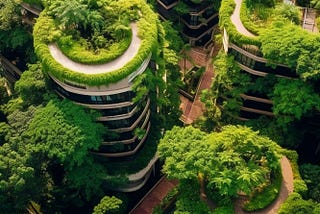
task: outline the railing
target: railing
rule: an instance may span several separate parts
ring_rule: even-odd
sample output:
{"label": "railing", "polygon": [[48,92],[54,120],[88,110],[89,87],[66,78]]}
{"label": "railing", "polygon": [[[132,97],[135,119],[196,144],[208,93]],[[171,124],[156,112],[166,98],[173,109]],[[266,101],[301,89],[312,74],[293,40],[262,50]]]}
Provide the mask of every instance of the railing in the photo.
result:
{"label": "railing", "polygon": [[171,9],[172,8],[176,5],[177,5],[179,1],[177,0],[157,0],[157,1],[161,6],[167,10]]}
{"label": "railing", "polygon": [[150,121],[149,123],[146,132],[144,136],[140,141],[136,147],[131,151],[121,152],[113,153],[95,152],[89,152],[92,154],[102,157],[124,157],[133,155],[138,152],[138,151],[145,141],[147,139],[151,125]]}
{"label": "railing", "polygon": [[0,64],[3,68],[3,73],[6,78],[12,83],[13,83],[20,79],[20,77],[22,73],[22,71],[21,71],[13,64],[3,56],[0,53]]}

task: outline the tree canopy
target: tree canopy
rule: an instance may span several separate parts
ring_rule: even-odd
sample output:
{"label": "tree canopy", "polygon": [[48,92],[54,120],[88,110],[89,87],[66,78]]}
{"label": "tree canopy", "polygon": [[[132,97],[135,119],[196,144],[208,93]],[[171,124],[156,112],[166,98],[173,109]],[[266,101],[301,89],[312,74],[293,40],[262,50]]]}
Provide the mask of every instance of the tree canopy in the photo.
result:
{"label": "tree canopy", "polygon": [[286,79],[280,79],[278,84],[276,84],[273,92],[272,99],[274,103],[273,111],[279,118],[283,124],[286,125],[296,119],[301,119],[301,117],[307,113],[320,108],[320,97],[315,91],[311,85],[307,83],[300,80]]}
{"label": "tree canopy", "polygon": [[320,38],[318,35],[312,34],[306,31],[299,26],[293,24],[287,21],[280,20],[274,22],[270,27],[262,32],[259,37],[262,43],[261,47],[264,57],[268,59],[272,63],[280,63],[285,64],[296,71],[303,79],[318,79],[320,74],[320,68],[318,63],[320,56],[320,44],[319,40]]}
{"label": "tree canopy", "polygon": [[64,195],[68,195],[68,200],[76,198],[86,201],[93,197],[99,197],[102,192],[101,186],[105,172],[104,167],[97,163],[90,154],[90,150],[97,149],[100,144],[103,131],[102,125],[95,122],[97,115],[67,100],[61,101],[55,98],[49,101],[46,106],[30,107],[25,111],[20,110],[16,110],[7,116],[8,124],[1,123],[1,134],[0,139],[2,140],[0,148],[0,190],[1,194],[0,201],[1,206],[7,205],[2,210],[8,210],[7,214],[21,212],[31,200],[42,202],[44,210],[54,203],[64,206],[62,201],[59,202]]}
{"label": "tree canopy", "polygon": [[182,180],[197,180],[199,175],[203,175],[204,179],[207,183],[207,188],[217,191],[221,196],[232,197],[236,196],[239,190],[249,194],[257,187],[268,181],[271,171],[279,167],[279,158],[276,152],[277,144],[265,137],[259,136],[258,132],[254,132],[250,128],[242,126],[224,126],[221,131],[208,134],[192,127],[181,128],[175,127],[171,130],[166,132],[159,144],[158,150],[160,157],[165,159],[163,170],[170,178]]}

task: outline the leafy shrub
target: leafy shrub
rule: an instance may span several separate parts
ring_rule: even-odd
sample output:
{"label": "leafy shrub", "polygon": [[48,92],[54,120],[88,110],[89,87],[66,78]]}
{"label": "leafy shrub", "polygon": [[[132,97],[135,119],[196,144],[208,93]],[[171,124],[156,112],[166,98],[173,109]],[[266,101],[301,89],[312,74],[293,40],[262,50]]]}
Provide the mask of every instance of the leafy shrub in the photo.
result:
{"label": "leafy shrub", "polygon": [[121,205],[122,205],[122,201],[119,199],[113,196],[112,197],[106,196],[102,198],[99,204],[94,207],[93,214],[103,214],[108,213],[110,214],[115,213],[119,213]]}
{"label": "leafy shrub", "polygon": [[234,213],[234,209],[232,205],[228,206],[218,207],[214,210],[213,214],[232,214]]}
{"label": "leafy shrub", "polygon": [[304,180],[300,179],[295,179],[294,182],[294,192],[301,194],[307,193],[306,192],[308,189],[306,183],[305,184]]}
{"label": "leafy shrub", "polygon": [[284,3],[277,5],[274,11],[275,15],[280,16],[287,19],[292,22],[298,25],[299,25],[301,20],[300,20],[302,16],[300,10],[294,5],[289,4],[285,3]]}
{"label": "leafy shrub", "polygon": [[245,1],[243,1],[241,6],[240,13],[240,17],[241,21],[245,27],[247,29],[252,33],[257,35],[258,33],[259,35],[259,26],[258,26],[253,22],[250,19],[250,14],[251,14],[249,10]]}
{"label": "leafy shrub", "polygon": [[60,37],[57,43],[60,49],[67,57],[76,62],[87,64],[100,64],[109,62],[115,59],[124,53],[124,52],[129,46],[131,42],[132,34],[119,42],[114,42],[109,45],[105,38],[101,36],[95,38],[95,42],[97,47],[102,47],[104,48],[99,48],[95,51],[90,50],[88,42],[84,39],[80,39],[79,41],[74,40],[71,36],[64,36]]}
{"label": "leafy shrub", "polygon": [[315,204],[310,200],[303,200],[301,196],[297,193],[291,193],[288,198],[281,206],[278,212],[278,214],[306,214],[313,213],[313,208],[314,210]]}
{"label": "leafy shrub", "polygon": [[304,164],[300,166],[300,172],[302,177],[306,183],[308,188],[307,194],[306,194],[308,198],[312,198],[314,200],[318,202],[320,202],[320,176],[319,178],[320,172],[320,166],[316,165],[308,164]]}
{"label": "leafy shrub", "polygon": [[249,211],[255,211],[260,210],[266,207],[272,203],[277,197],[280,191],[282,180],[281,168],[279,167],[280,168],[275,171],[275,177],[273,181],[268,185],[260,192],[255,193],[252,197],[249,202],[244,205],[244,210]]}

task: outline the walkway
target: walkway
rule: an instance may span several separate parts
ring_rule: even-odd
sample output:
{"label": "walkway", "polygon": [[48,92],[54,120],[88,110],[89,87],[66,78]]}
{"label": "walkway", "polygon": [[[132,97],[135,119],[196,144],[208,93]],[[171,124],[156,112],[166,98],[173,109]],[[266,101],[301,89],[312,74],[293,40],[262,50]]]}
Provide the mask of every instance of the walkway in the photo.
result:
{"label": "walkway", "polygon": [[304,30],[305,29],[311,32],[319,32],[316,23],[316,10],[311,8],[304,8],[303,13],[303,22],[302,26]]}
{"label": "walkway", "polygon": [[242,2],[242,0],[235,0],[233,1],[237,4],[236,5],[235,9],[231,17],[231,20],[235,27],[236,27],[237,31],[244,35],[251,37],[255,37],[255,35],[248,31],[244,26],[241,21],[240,16],[240,10]]}
{"label": "walkway", "polygon": [[280,192],[276,200],[270,205],[267,208],[257,212],[247,212],[243,211],[241,207],[245,201],[243,198],[238,199],[235,203],[234,210],[236,214],[276,214],[279,209],[281,205],[287,198],[289,194],[293,192],[293,175],[291,166],[289,161],[286,157],[282,157],[280,163],[282,171],[282,175],[283,179],[281,187]]}
{"label": "walkway", "polygon": [[[185,65],[187,70],[191,68],[194,64],[206,68],[205,71],[201,77],[195,97],[194,102],[181,95],[180,96],[181,103],[180,108],[182,111],[182,115],[180,119],[186,124],[191,124],[195,120],[201,116],[205,110],[205,106],[200,100],[201,91],[205,89],[209,89],[211,85],[214,74],[212,60],[212,56],[202,49],[198,48],[192,48],[188,53],[189,58],[191,58],[193,62],[187,61]],[[179,66],[183,69],[185,61],[183,59],[179,61]]]}
{"label": "walkway", "polygon": [[178,183],[177,181],[168,180],[164,175],[159,181],[142,199],[137,205],[137,206],[130,211],[129,214],[151,214],[153,210],[163,199]]}
{"label": "walkway", "polygon": [[71,60],[61,52],[61,51],[57,46],[56,44],[50,44],[49,47],[50,52],[53,58],[58,62],[64,67],[76,72],[87,74],[98,74],[110,72],[121,68],[126,64],[132,60],[136,55],[137,54],[141,44],[141,41],[137,33],[137,27],[136,23],[131,23],[130,25],[132,29],[132,39],[131,43],[126,51],[120,56],[114,60],[110,62],[104,64],[94,65],[90,65],[78,63]]}

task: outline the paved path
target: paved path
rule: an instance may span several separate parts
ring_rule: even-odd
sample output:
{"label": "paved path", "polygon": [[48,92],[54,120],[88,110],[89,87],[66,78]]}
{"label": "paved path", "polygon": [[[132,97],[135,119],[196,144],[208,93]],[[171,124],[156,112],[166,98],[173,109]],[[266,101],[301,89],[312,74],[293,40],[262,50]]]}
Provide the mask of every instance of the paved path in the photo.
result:
{"label": "paved path", "polygon": [[305,8],[304,11],[304,18],[302,27],[307,30],[311,32],[319,33],[316,23],[316,10],[311,8]]}
{"label": "paved path", "polygon": [[281,187],[280,192],[276,200],[266,208],[260,211],[256,212],[246,212],[242,210],[242,206],[244,202],[245,201],[241,198],[236,201],[235,204],[234,208],[235,214],[276,214],[279,209],[281,205],[287,198],[289,194],[293,192],[293,175],[291,166],[289,161],[286,157],[282,157],[280,164],[281,166],[283,179]]}
{"label": "paved path", "polygon": [[[180,119],[186,124],[191,124],[195,120],[201,116],[205,110],[204,104],[200,101],[201,91],[205,89],[209,89],[211,85],[214,74],[213,69],[212,58],[204,51],[200,49],[193,48],[188,54],[190,58],[192,58],[194,64],[207,68],[201,77],[197,92],[196,93],[194,101],[192,101],[181,95],[180,96],[181,103],[180,108],[182,111],[182,115]],[[186,64],[186,70],[193,66],[191,62],[187,61]],[[185,63],[182,59],[179,63],[182,70]]]}
{"label": "paved path", "polygon": [[155,206],[157,206],[169,192],[171,190],[179,183],[176,181],[168,180],[165,176],[161,178],[161,179],[155,186],[142,200],[134,209],[129,212],[129,214],[151,214]]}
{"label": "paved path", "polygon": [[139,49],[141,44],[141,41],[137,34],[137,27],[135,23],[131,23],[130,25],[132,29],[132,39],[131,43],[128,48],[121,56],[110,62],[104,64],[94,65],[89,65],[75,62],[71,60],[60,51],[56,44],[50,44],[49,47],[50,52],[54,59],[58,62],[64,67],[76,72],[87,74],[97,74],[110,72],[121,68],[135,57],[138,52]]}
{"label": "paved path", "polygon": [[251,37],[255,37],[255,35],[248,31],[244,26],[241,21],[240,16],[240,10],[242,2],[242,0],[234,0],[236,4],[235,10],[234,11],[231,17],[231,20],[234,25],[239,33],[240,33],[247,36]]}

